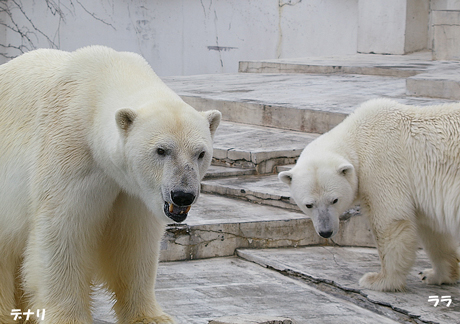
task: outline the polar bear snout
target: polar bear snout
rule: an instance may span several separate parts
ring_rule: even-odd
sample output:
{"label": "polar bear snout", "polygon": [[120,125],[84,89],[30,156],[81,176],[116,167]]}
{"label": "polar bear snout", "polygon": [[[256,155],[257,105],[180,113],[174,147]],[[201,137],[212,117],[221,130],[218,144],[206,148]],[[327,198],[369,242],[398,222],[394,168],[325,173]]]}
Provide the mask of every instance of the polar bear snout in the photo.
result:
{"label": "polar bear snout", "polygon": [[197,199],[197,194],[193,192],[178,189],[176,190],[171,190],[170,192],[169,199],[165,199],[164,212],[166,216],[174,221],[179,223],[184,221],[187,217],[192,205]]}
{"label": "polar bear snout", "polygon": [[329,208],[319,208],[314,211],[312,216],[313,224],[318,235],[324,238],[330,238],[337,234],[339,228],[339,224],[338,217],[336,217],[335,212],[329,210]]}
{"label": "polar bear snout", "polygon": [[171,196],[172,202],[176,205],[180,207],[188,206],[192,204],[195,200],[196,197],[194,193],[182,191],[183,190],[176,190],[178,191],[173,191],[171,192]]}

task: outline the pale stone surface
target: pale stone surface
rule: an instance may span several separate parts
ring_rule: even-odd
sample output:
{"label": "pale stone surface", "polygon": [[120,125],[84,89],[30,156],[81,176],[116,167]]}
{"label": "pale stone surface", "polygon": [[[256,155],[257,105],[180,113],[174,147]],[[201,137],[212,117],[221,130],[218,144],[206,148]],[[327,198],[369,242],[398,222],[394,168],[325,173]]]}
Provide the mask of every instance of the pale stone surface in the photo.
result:
{"label": "pale stone surface", "polygon": [[[317,246],[292,249],[266,250],[238,250],[238,255],[250,261],[282,271],[288,270],[301,276],[330,284],[348,291],[360,292],[371,302],[389,306],[399,311],[418,318],[423,322],[449,324],[457,323],[460,316],[460,289],[458,285],[446,285],[438,286],[425,284],[417,277],[419,272],[431,266],[423,250],[418,253],[416,262],[408,277],[406,292],[390,293],[361,289],[358,284],[360,277],[365,273],[370,271],[375,272],[380,270],[380,264],[377,249],[364,248],[322,247]],[[448,308],[445,303],[436,307],[428,301],[429,296],[452,296],[452,305]]]}

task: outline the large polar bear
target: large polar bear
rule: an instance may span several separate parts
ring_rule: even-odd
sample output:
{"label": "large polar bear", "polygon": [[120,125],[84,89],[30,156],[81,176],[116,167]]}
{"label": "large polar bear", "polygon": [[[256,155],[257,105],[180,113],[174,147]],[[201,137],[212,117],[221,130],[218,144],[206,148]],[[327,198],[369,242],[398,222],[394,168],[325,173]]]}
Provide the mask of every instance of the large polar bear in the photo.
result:
{"label": "large polar bear", "polygon": [[415,260],[419,237],[434,267],[421,273],[422,280],[429,284],[455,283],[459,278],[458,236],[460,227],[460,104],[425,107],[406,106],[387,99],[376,99],[365,103],[334,129],[318,138],[305,148],[293,169],[279,174],[279,178],[290,186],[291,195],[302,211],[311,217],[317,233],[326,239],[337,233],[340,215],[359,201],[363,212],[368,215],[373,231],[381,262],[381,271],[377,273],[367,273],[359,280],[362,287],[377,290],[395,291],[404,289],[406,277]]}
{"label": "large polar bear", "polygon": [[15,323],[12,310],[46,310],[42,323],[67,324],[91,324],[91,283],[102,281],[116,299],[114,307],[119,323],[174,323],[173,319],[162,311],[155,299],[154,289],[160,242],[166,223],[183,221],[199,194],[200,182],[212,159],[212,138],[222,116],[218,111],[198,112],[184,102],[158,78],[146,62],[137,54],[117,52],[109,48],[93,46],[70,53],[56,50],[36,50],[23,55],[0,67],[0,324]]}

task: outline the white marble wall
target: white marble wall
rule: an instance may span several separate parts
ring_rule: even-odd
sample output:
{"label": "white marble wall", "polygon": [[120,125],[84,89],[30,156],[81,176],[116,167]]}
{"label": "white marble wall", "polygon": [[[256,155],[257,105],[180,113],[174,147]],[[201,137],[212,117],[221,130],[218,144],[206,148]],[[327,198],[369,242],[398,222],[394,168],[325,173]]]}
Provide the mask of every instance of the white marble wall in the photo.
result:
{"label": "white marble wall", "polygon": [[0,44],[11,45],[8,49],[0,48],[0,52],[8,56],[16,56],[20,53],[19,46],[25,51],[36,48],[51,47],[69,50],[92,44],[108,45],[118,50],[134,51],[143,55],[160,75],[181,75],[236,72],[239,60],[248,60],[346,54],[356,53],[358,0],[142,0],[63,0],[57,1],[9,0],[0,4],[0,9],[7,5],[10,14],[0,18],[8,27],[6,34],[0,30]]}

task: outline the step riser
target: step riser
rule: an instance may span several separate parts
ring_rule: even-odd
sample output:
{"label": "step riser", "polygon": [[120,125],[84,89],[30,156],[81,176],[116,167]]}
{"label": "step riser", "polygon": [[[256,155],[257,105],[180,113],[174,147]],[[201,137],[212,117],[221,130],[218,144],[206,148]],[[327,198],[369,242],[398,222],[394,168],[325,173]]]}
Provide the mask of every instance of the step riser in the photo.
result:
{"label": "step riser", "polygon": [[388,67],[382,66],[381,67],[375,66],[371,67],[361,66],[319,65],[298,64],[290,63],[260,62],[242,61],[239,64],[239,72],[244,73],[303,73],[322,74],[341,73],[367,75],[385,76],[398,77],[408,77],[413,76],[420,72],[419,70],[399,69],[395,68],[392,66]]}
{"label": "step riser", "polygon": [[424,79],[422,74],[421,76],[413,78],[406,79],[406,92],[408,95],[420,97],[438,98],[460,100],[460,82],[453,80],[441,80]]}
{"label": "step riser", "polygon": [[186,96],[181,97],[187,103],[198,110],[203,111],[215,109],[219,110],[223,116],[223,120],[228,121],[253,125],[271,127],[283,129],[322,134],[330,130],[341,122],[346,118],[347,114],[341,113],[330,112],[301,109],[252,103],[251,102],[245,103]]}
{"label": "step riser", "polygon": [[376,247],[367,220],[363,215],[355,215],[346,220],[341,220],[339,233],[332,239],[323,239],[315,232],[312,221],[308,218],[300,219],[223,224],[187,226],[183,225],[168,227],[161,245],[161,254],[160,261],[174,261],[199,259],[234,255],[236,249],[243,248],[267,248],[296,247],[312,245],[332,245],[336,244],[347,246]]}

